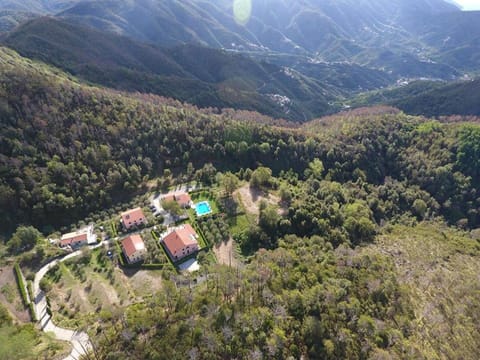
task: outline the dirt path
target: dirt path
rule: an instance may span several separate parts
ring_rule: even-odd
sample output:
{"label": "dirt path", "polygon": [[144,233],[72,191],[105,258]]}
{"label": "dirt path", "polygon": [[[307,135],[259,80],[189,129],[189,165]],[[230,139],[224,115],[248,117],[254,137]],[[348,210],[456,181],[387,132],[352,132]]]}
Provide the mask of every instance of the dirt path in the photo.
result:
{"label": "dirt path", "polygon": [[[267,194],[267,196],[260,190],[250,188],[248,183],[237,190],[234,194],[242,203],[246,211],[250,213],[259,216],[259,206],[261,201],[264,200],[269,204],[274,205],[280,205],[280,199],[278,196],[271,194]],[[279,208],[279,213],[283,213],[283,210]]]}
{"label": "dirt path", "polygon": [[213,250],[219,263],[221,264],[228,265],[232,267],[237,267],[239,263],[237,258],[235,256],[235,246],[234,241],[231,237],[227,243],[223,242],[218,246],[214,246]]}

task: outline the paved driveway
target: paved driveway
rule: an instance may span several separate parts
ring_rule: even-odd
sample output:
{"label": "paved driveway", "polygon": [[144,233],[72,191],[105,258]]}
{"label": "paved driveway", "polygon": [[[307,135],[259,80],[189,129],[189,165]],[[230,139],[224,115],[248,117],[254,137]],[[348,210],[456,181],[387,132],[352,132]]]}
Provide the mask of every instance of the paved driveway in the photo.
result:
{"label": "paved driveway", "polygon": [[[80,255],[82,253],[81,249],[76,251],[61,258],[54,260],[41,268],[35,275],[33,286],[33,292],[35,297],[34,302],[35,313],[42,330],[46,332],[52,332],[57,339],[70,342],[72,345],[72,352],[63,360],[78,360],[82,356],[92,349],[92,345],[87,334],[84,332],[79,332],[72,330],[59,327],[53,324],[51,317],[47,312],[47,303],[45,293],[40,288],[40,282],[50,269],[59,263]],[[89,247],[92,249],[98,248],[104,244],[100,243]]]}

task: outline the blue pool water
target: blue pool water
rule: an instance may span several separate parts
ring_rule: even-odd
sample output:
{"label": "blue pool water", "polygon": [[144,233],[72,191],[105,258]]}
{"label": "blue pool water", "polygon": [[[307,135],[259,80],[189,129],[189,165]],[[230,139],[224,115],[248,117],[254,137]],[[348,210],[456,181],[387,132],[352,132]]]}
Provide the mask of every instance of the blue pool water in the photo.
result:
{"label": "blue pool water", "polygon": [[197,216],[201,216],[206,215],[212,212],[212,210],[208,202],[207,201],[203,201],[203,202],[198,203],[195,205],[195,209]]}

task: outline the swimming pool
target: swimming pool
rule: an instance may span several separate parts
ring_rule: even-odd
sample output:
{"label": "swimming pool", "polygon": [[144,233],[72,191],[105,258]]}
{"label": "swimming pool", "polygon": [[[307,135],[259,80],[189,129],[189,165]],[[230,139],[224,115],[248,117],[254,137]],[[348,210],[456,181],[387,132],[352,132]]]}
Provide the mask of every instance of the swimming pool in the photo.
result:
{"label": "swimming pool", "polygon": [[211,213],[212,211],[212,210],[207,200],[202,202],[198,203],[195,205],[195,209],[197,216],[203,216]]}

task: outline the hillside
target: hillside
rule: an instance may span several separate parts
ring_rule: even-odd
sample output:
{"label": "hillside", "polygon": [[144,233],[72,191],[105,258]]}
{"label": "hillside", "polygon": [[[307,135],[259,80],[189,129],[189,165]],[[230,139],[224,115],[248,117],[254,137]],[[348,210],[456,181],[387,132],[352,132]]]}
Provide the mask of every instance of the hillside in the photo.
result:
{"label": "hillside", "polygon": [[480,61],[479,45],[480,37],[480,11],[471,11],[469,12],[457,12],[449,13],[426,19],[418,31],[421,35],[422,41],[432,48],[438,50],[432,52],[432,60],[438,62],[448,64],[460,70],[469,70],[478,73],[478,69]]}
{"label": "hillside", "polygon": [[[160,174],[165,168],[182,169],[191,161],[198,170],[207,162],[212,162],[221,168],[255,167],[259,162],[267,164],[277,172],[291,168],[300,172],[315,157],[321,158],[333,179],[343,182],[357,176],[359,170],[372,184],[382,184],[387,177],[406,179],[413,186],[419,186],[436,198],[441,213],[452,223],[461,221],[474,226],[479,222],[475,195],[478,176],[475,143],[477,130],[460,124],[417,128],[423,120],[392,113],[384,117],[377,115],[358,116],[354,113],[331,118],[343,126],[328,129],[314,122],[307,124],[302,132],[266,127],[265,122],[258,114],[226,111],[217,115],[210,109],[201,110],[166,99],[143,95],[129,96],[76,84],[60,71],[27,60],[4,48],[2,52],[2,130],[1,134],[2,164],[2,204],[9,204],[9,210],[3,212],[3,227],[8,228],[22,221],[44,226],[58,227],[102,206],[111,205],[142,184],[144,177]],[[432,150],[423,149],[426,138],[431,138]],[[305,136],[322,139],[304,145]],[[236,134],[237,128],[244,128],[245,135]],[[444,150],[438,154],[434,151],[436,145]],[[446,171],[445,178],[435,175]],[[359,140],[369,143],[367,148]],[[250,119],[262,120],[258,124]],[[465,186],[471,191],[462,191]]]}
{"label": "hillside", "polygon": [[479,319],[478,307],[472,305],[480,302],[479,293],[480,282],[475,274],[480,253],[479,241],[472,238],[471,234],[451,229],[441,224],[432,224],[424,223],[412,228],[405,226],[394,226],[390,232],[381,235],[376,242],[364,252],[385,254],[394,262],[397,279],[407,290],[416,319],[413,330],[415,341],[423,350],[425,358],[434,359],[449,357],[471,358],[480,340],[477,326]]}
{"label": "hillside", "polygon": [[122,90],[150,93],[171,97],[203,107],[228,107],[258,111],[272,116],[300,120],[304,120],[327,112],[331,109],[327,101],[332,101],[335,93],[347,92],[343,90],[331,90],[321,82],[285,68],[263,62],[257,62],[245,56],[191,45],[168,49],[164,49],[136,42],[127,38],[65,23],[46,16],[26,23],[4,37],[2,42],[27,57],[41,60],[63,69],[90,82]]}
{"label": "hillside", "polygon": [[[156,359],[170,353],[172,358],[223,359],[237,357],[244,359],[344,359],[393,358],[440,359],[458,354],[465,358],[475,358],[478,349],[479,279],[475,271],[479,256],[478,228],[480,224],[480,125],[473,123],[445,123],[407,115],[391,107],[366,108],[322,118],[294,127],[253,112],[199,108],[159,96],[127,93],[91,86],[55,67],[22,57],[9,48],[0,48],[0,230],[9,241],[0,245],[0,265],[18,261],[30,280],[41,265],[64,252],[47,239],[87,223],[95,223],[98,235],[111,237],[96,248],[85,248],[49,272],[40,283],[55,323],[87,332],[95,346],[95,359]],[[196,256],[202,271],[186,275],[178,272],[157,240],[157,219],[140,232],[149,251],[144,264],[124,266],[119,242],[124,235],[117,231],[119,212],[126,207],[146,205],[153,196],[193,181],[201,188],[194,193],[196,201],[207,198],[218,213],[202,218],[187,214],[187,221],[202,229],[198,239],[208,245]],[[28,325],[12,325],[4,308],[0,306],[0,337],[10,344],[0,350],[15,360],[42,353],[33,344],[50,344]],[[226,239],[235,246],[236,268],[217,264],[211,248]],[[13,345],[22,340],[22,330],[29,330],[24,342],[29,353],[13,352]]]}
{"label": "hillside", "polygon": [[[57,227],[104,205],[114,203],[137,188],[148,174],[161,174],[164,168],[182,168],[191,162],[200,168],[208,161],[218,161],[225,167],[236,153],[236,142],[247,142],[246,152],[241,161],[235,160],[236,165],[253,166],[257,160],[270,159],[272,167],[302,166],[303,161],[281,157],[274,161],[270,152],[264,155],[257,145],[268,141],[288,140],[290,133],[275,135],[276,131],[254,123],[251,119],[263,119],[259,114],[228,111],[218,114],[217,110],[207,109],[203,111],[168,99],[144,95],[121,95],[111,91],[79,85],[62,72],[20,57],[10,50],[3,47],[1,53],[2,113],[1,149],[2,181],[1,189],[2,229],[21,221]],[[236,128],[247,128],[245,138],[235,136]],[[230,155],[225,155],[225,142],[235,141],[234,148],[229,147]],[[21,179],[15,186],[15,179]],[[8,212],[5,204],[10,204]]]}
{"label": "hillside", "polygon": [[420,81],[396,88],[369,92],[357,96],[349,102],[353,107],[379,104],[387,104],[401,109],[407,113],[417,115],[433,116],[435,117],[447,115],[480,115],[480,80],[456,82],[452,83]]}
{"label": "hillside", "polygon": [[9,31],[14,28],[20,24],[36,17],[38,14],[26,11],[25,12],[21,11],[14,10],[2,9],[0,12],[0,33]]}
{"label": "hillside", "polygon": [[[9,12],[0,18],[3,29],[9,30],[22,21],[34,16],[45,14],[55,15],[70,23],[77,23],[90,26],[100,30],[127,36],[143,42],[169,47],[191,44],[224,49],[256,55],[273,54],[289,59],[291,55],[300,56],[303,62],[348,62],[384,71],[397,78],[407,77],[411,78],[424,77],[448,80],[459,77],[462,72],[474,72],[478,69],[480,49],[478,45],[480,12],[463,12],[453,3],[441,0],[394,0],[355,1],[311,0],[300,2],[264,0],[254,2],[249,20],[244,26],[236,22],[231,1],[186,0],[181,2],[170,0],[161,2],[118,0],[84,1],[28,1],[0,1],[0,9]],[[294,67],[295,63],[291,62],[289,66]]]}

